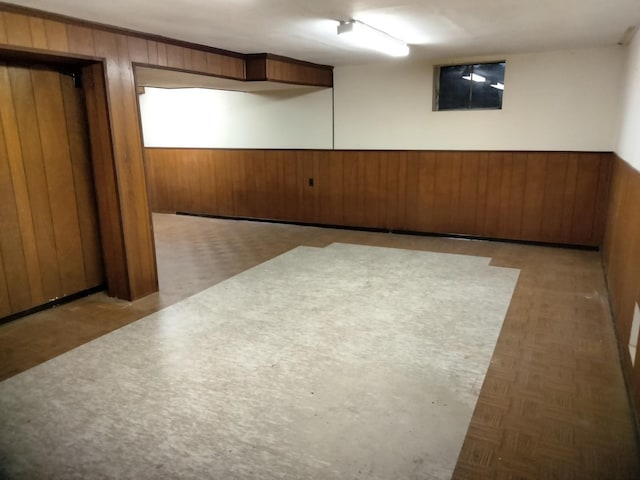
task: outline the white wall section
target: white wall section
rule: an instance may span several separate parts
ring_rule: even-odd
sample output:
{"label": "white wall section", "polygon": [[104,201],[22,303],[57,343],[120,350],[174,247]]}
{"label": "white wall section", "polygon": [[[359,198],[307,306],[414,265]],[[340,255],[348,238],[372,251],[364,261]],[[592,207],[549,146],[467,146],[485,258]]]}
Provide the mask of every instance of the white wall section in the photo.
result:
{"label": "white wall section", "polygon": [[620,130],[615,150],[618,155],[637,169],[640,170],[640,35],[636,34],[634,40],[628,48],[626,66],[622,90]]}
{"label": "white wall section", "polygon": [[147,87],[144,94],[139,96],[142,125],[145,147],[226,148],[311,148],[332,149],[332,96],[331,89],[284,90],[253,93],[193,88],[181,89],[164,89]]}
{"label": "white wall section", "polygon": [[[330,149],[335,144],[336,149],[405,149],[610,151],[616,149],[620,156],[640,167],[640,146],[634,132],[640,131],[640,43],[637,38],[631,48],[618,47],[600,48],[447,60],[438,64],[507,60],[503,110],[463,111],[432,111],[433,74],[434,65],[399,60],[376,65],[339,67],[334,70],[335,103],[332,108],[331,89],[297,90],[253,93],[200,89],[169,90],[148,88],[140,100],[145,145],[157,147],[246,148],[307,148]],[[627,51],[629,51],[622,121],[620,116],[621,83]],[[333,135],[332,114],[335,118],[335,139]]]}
{"label": "white wall section", "polygon": [[620,77],[623,69],[624,49],[618,47],[511,55],[500,55],[479,59],[463,58],[437,62],[441,64],[507,60],[503,110],[465,111],[432,111],[433,74],[434,64],[391,62],[381,65],[337,67],[334,71],[335,111],[335,147],[339,149],[448,149],[610,151],[614,148],[618,115]]}

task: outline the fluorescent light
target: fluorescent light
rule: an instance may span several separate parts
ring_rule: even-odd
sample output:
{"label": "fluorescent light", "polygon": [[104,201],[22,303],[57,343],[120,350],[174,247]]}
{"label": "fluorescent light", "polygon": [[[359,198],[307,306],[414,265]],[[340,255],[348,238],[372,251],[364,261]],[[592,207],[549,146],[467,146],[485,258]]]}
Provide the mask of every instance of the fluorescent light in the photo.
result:
{"label": "fluorescent light", "polygon": [[340,37],[359,47],[371,49],[393,56],[398,57],[407,56],[409,53],[409,48],[406,43],[368,25],[356,20],[350,20],[348,21],[341,21],[337,28],[337,32]]}
{"label": "fluorescent light", "polygon": [[486,81],[486,77],[473,73],[472,74],[464,76],[461,78],[468,80],[472,80],[479,83],[482,83]]}
{"label": "fluorescent light", "polygon": [[500,90],[504,90],[504,84],[500,82],[496,82],[496,84],[491,84],[490,86],[496,89]]}

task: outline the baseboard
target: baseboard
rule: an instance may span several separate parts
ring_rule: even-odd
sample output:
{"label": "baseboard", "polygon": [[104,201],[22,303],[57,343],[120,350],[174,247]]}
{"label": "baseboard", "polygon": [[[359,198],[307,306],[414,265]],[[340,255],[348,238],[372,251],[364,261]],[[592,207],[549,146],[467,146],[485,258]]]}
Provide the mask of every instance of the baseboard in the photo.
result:
{"label": "baseboard", "polygon": [[0,325],[5,324],[35,313],[62,305],[81,298],[106,290],[106,285],[100,285],[82,291],[59,298],[38,306],[0,318]]}

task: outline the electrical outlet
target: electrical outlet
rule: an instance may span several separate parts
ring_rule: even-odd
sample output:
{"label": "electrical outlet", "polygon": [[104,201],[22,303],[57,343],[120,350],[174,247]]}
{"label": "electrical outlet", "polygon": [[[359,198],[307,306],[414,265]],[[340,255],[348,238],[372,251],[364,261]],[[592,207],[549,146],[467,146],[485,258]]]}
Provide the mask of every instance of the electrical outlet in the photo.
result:
{"label": "electrical outlet", "polygon": [[629,351],[631,358],[632,365],[635,366],[635,361],[638,339],[640,332],[640,307],[636,302],[635,306],[629,341]]}

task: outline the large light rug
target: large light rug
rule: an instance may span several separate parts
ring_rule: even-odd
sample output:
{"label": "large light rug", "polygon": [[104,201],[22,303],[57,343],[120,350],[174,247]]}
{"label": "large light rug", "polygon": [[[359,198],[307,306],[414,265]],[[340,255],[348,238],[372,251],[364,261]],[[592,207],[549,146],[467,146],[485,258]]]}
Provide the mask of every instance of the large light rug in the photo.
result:
{"label": "large light rug", "polygon": [[300,247],[212,287],[192,297],[0,383],[0,478],[109,478],[132,479],[160,478],[227,479],[443,479],[451,477],[518,275],[518,270],[490,266],[486,258],[334,243],[326,248]]}

